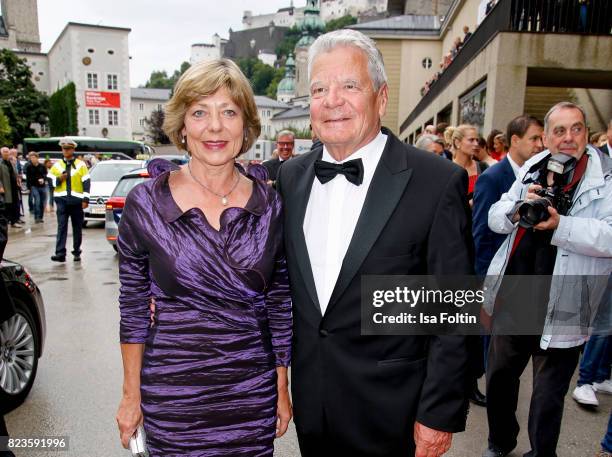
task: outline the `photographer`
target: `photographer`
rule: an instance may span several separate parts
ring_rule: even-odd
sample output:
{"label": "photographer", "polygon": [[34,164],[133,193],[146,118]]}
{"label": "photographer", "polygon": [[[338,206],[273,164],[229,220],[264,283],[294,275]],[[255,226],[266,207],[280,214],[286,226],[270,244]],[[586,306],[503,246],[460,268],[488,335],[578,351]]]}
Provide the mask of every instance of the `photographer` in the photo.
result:
{"label": "photographer", "polygon": [[[526,161],[513,185],[489,211],[488,225],[494,232],[509,235],[493,258],[487,273],[490,277],[501,277],[488,292],[494,302],[507,275],[542,275],[549,278],[549,287],[537,290],[547,305],[538,313],[542,324],[542,335],[493,335],[488,358],[487,379],[487,410],[489,425],[489,446],[482,457],[504,457],[516,447],[519,427],[515,414],[519,390],[519,379],[531,357],[533,365],[533,389],[530,407],[528,432],[532,450],[524,456],[554,456],[560,431],[564,400],[589,328],[589,322],[580,321],[572,335],[562,335],[552,329],[567,325],[567,316],[584,317],[582,313],[586,308],[589,316],[594,316],[603,296],[583,284],[596,276],[607,278],[612,271],[612,160],[587,144],[587,131],[585,115],[581,107],[570,102],[561,102],[550,109],[544,120],[544,144],[548,149]],[[582,282],[571,280],[578,275],[591,275]],[[536,302],[528,304],[536,308]]]}

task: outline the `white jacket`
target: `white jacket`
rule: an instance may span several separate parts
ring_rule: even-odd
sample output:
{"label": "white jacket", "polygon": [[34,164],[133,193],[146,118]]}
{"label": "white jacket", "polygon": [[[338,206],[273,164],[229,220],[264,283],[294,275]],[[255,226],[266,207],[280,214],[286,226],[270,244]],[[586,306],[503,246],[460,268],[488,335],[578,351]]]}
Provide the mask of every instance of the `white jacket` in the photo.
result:
{"label": "white jacket", "polygon": [[[612,272],[612,160],[589,145],[586,152],[589,158],[585,173],[574,195],[572,205],[567,216],[560,216],[560,222],[553,235],[551,243],[557,247],[557,251],[544,329],[540,345],[542,349],[553,348],[566,348],[581,345],[587,338],[587,334],[600,305],[610,307],[610,288],[608,281]],[[519,224],[511,221],[516,204],[524,199],[529,185],[523,182],[531,166],[549,157],[550,153],[547,149],[528,160],[520,170],[517,179],[507,193],[503,194],[500,200],[491,207],[488,214],[488,224],[491,230],[497,233],[509,235],[496,253],[487,272],[484,309],[491,314],[507,265]],[[580,328],[571,335],[560,335],[556,327],[568,328],[566,319],[568,314],[579,315],[581,307],[583,319],[586,312],[591,320],[587,323],[581,322]]]}

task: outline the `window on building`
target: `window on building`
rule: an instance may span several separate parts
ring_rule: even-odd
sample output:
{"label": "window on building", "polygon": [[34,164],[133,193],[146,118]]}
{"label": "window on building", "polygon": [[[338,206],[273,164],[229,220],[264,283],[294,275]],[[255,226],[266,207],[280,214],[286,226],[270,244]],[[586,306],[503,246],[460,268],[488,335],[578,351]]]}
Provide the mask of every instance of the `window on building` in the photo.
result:
{"label": "window on building", "polygon": [[140,111],[144,111],[144,103],[139,103],[139,109]]}
{"label": "window on building", "polygon": [[109,110],[108,113],[108,125],[111,126],[116,126],[119,124],[118,121],[118,111],[116,110]]}
{"label": "window on building", "polygon": [[139,119],[139,125],[142,127],[146,126],[145,125],[145,120],[146,119],[143,118]]}
{"label": "window on building", "polygon": [[98,89],[98,75],[95,73],[87,73],[87,88],[90,89]]}
{"label": "window on building", "polygon": [[267,110],[267,117],[270,117],[270,110]]}
{"label": "window on building", "polygon": [[114,74],[108,74],[107,77],[107,89],[110,90],[118,90],[118,75]]}
{"label": "window on building", "polygon": [[158,104],[157,106],[157,110],[160,111],[162,111],[162,104]]}
{"label": "window on building", "polygon": [[88,110],[89,120],[89,124],[92,125],[99,125],[100,121],[99,110],[95,109],[90,109]]}
{"label": "window on building", "polygon": [[92,48],[89,48],[88,51],[89,53],[93,53],[96,51]]}
{"label": "window on building", "polygon": [[114,54],[114,50],[110,49],[108,51],[107,49],[107,53],[110,55],[113,55]]}

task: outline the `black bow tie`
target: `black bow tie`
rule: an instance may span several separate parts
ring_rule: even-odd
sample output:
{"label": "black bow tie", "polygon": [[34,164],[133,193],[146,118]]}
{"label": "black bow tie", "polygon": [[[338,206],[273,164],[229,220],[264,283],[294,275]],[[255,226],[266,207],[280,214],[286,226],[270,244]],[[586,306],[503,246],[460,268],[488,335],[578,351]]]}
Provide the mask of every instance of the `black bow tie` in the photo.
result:
{"label": "black bow tie", "polygon": [[320,182],[324,184],[331,180],[340,173],[345,176],[347,180],[355,185],[360,185],[363,181],[364,171],[362,161],[361,159],[355,159],[339,164],[318,160],[314,162],[315,173]]}

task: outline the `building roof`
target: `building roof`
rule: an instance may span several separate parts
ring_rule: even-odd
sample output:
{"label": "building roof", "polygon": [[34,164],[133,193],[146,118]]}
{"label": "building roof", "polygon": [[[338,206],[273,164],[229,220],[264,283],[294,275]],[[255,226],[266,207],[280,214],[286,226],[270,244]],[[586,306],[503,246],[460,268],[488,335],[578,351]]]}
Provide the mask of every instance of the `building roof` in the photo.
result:
{"label": "building roof", "polygon": [[291,119],[305,117],[310,117],[310,112],[309,107],[296,106],[288,109],[282,112],[278,113],[271,118],[274,120],[278,120]]}
{"label": "building roof", "polygon": [[365,33],[370,32],[376,32],[391,35],[403,35],[407,34],[414,35],[427,35],[438,36],[441,24],[438,16],[432,15],[401,15],[373,21],[352,25],[347,28],[349,28],[361,31]]}
{"label": "building roof", "polygon": [[272,108],[285,109],[290,107],[285,103],[279,102],[268,97],[255,95],[255,101],[258,108],[264,107],[267,108]]}
{"label": "building roof", "polygon": [[96,29],[113,30],[118,31],[131,32],[131,28],[125,28],[119,27],[98,25],[82,23],[74,22],[68,22],[56,39],[52,46],[49,48],[49,54],[51,51],[60,40],[69,27],[74,26],[92,28]]}
{"label": "building roof", "polygon": [[141,99],[156,100],[165,101],[169,100],[171,91],[170,89],[141,88],[131,88],[130,90],[132,99]]}

